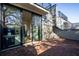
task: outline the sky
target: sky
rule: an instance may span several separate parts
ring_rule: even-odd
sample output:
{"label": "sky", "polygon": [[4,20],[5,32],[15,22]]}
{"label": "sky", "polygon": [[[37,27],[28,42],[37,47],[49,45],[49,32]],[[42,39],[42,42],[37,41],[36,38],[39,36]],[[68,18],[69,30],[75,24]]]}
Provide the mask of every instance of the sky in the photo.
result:
{"label": "sky", "polygon": [[68,20],[72,23],[78,23],[79,21],[79,3],[58,3],[57,6],[58,10],[59,10],[68,17]]}

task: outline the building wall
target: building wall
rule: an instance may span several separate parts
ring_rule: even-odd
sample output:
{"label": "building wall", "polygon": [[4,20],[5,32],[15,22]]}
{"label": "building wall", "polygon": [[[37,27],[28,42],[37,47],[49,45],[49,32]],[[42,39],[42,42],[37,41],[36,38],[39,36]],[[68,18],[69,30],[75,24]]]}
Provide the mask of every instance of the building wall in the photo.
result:
{"label": "building wall", "polygon": [[54,25],[52,20],[52,16],[51,13],[49,13],[46,15],[46,19],[42,18],[42,38],[43,40],[48,39],[54,38],[53,37],[53,25]]}
{"label": "building wall", "polygon": [[79,23],[72,23],[72,29],[79,29]]}
{"label": "building wall", "polygon": [[65,20],[61,19],[63,18],[57,17],[56,20],[56,26],[61,29],[64,29],[64,24]]}
{"label": "building wall", "polygon": [[56,19],[56,26],[61,29],[63,30],[66,29],[71,29],[72,25],[70,22],[63,19],[59,17]]}
{"label": "building wall", "polygon": [[67,29],[71,29],[72,27],[72,23],[68,21],[67,20],[64,24],[64,28]]}
{"label": "building wall", "polygon": [[[48,14],[46,14],[46,17],[41,20],[44,20],[42,21],[42,35],[44,36],[42,37],[44,41],[45,39],[53,39],[53,38],[56,38],[56,39],[60,37],[56,35],[53,30],[54,30],[54,26],[56,26],[56,20],[57,20],[58,13],[57,13],[57,7],[56,7],[56,4],[54,6],[51,7],[51,9]],[[59,20],[58,21],[59,21]],[[59,23],[59,22],[58,23]]]}

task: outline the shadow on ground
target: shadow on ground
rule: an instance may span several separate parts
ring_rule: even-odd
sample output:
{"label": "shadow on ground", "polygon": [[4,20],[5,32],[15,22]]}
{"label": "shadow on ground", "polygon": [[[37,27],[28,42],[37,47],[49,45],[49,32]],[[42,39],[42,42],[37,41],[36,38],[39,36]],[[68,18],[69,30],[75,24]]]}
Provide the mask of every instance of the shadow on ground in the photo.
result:
{"label": "shadow on ground", "polygon": [[38,55],[41,56],[79,56],[79,41],[71,40],[65,40],[64,42],[60,43],[59,43],[55,46],[50,45],[51,47],[52,48],[48,49],[40,54]]}
{"label": "shadow on ground", "polygon": [[27,47],[23,46],[22,46],[12,49],[5,51],[4,51],[0,53],[2,57],[3,56],[33,56],[37,55],[36,48],[35,50],[34,46],[28,45]]}
{"label": "shadow on ground", "polygon": [[79,41],[67,40],[66,40],[62,42],[57,41],[53,42],[55,41],[47,42],[49,41],[45,41],[37,43],[36,43],[33,45],[28,45],[27,47],[23,46],[13,49],[8,50],[3,52],[1,52],[1,56],[79,56]]}

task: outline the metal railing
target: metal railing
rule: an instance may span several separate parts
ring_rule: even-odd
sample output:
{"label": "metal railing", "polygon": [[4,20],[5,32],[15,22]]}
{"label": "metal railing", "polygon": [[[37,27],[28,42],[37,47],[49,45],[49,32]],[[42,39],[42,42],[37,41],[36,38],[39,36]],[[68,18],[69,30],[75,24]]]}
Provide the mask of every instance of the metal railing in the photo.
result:
{"label": "metal railing", "polygon": [[54,4],[50,3],[34,3],[37,5],[47,10],[50,10],[51,8]]}

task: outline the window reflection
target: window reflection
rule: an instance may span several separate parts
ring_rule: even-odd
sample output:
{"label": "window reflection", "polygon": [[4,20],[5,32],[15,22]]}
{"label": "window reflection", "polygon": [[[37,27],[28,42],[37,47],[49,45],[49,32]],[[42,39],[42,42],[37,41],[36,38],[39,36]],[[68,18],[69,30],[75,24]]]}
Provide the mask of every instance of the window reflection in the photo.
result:
{"label": "window reflection", "polygon": [[33,15],[32,22],[33,20],[33,40],[40,40],[41,38],[41,33],[42,35],[41,28],[41,16],[37,15]]}
{"label": "window reflection", "polygon": [[3,48],[7,48],[15,45],[21,44],[21,35],[20,37],[21,29],[21,10],[15,7],[14,7],[7,5],[3,5],[3,17],[4,15],[3,19],[4,23],[3,32]]}
{"label": "window reflection", "polygon": [[20,25],[21,23],[20,24],[20,19],[21,15],[20,14],[20,10],[19,10],[16,8],[15,8],[8,6],[4,6],[5,16],[5,24],[11,24]]}

